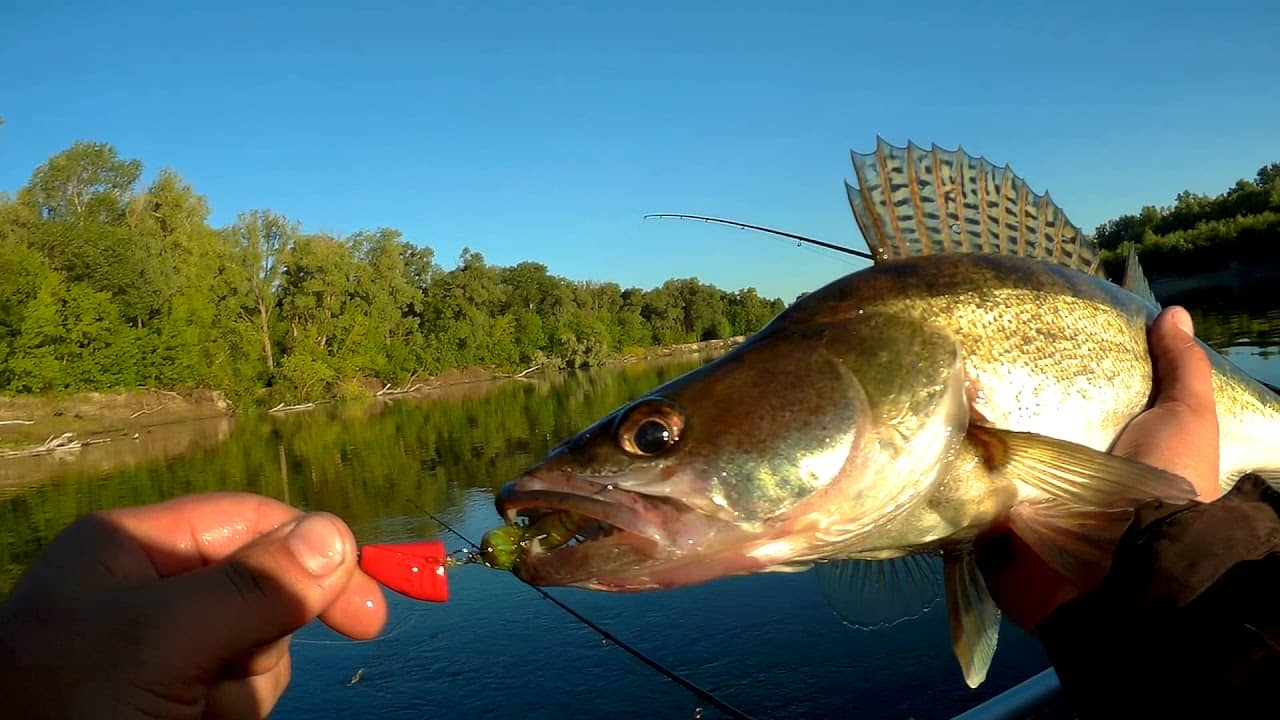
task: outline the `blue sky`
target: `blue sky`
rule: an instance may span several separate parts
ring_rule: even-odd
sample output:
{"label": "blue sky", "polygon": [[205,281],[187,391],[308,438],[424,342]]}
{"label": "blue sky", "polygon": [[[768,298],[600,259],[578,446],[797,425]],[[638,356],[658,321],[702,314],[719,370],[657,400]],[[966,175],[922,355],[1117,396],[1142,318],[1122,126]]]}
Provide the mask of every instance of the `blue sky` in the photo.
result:
{"label": "blue sky", "polygon": [[0,24],[0,190],[16,191],[38,163],[78,139],[105,141],[146,164],[148,178],[163,166],[175,169],[209,200],[217,226],[231,222],[239,211],[265,206],[299,220],[307,230],[345,233],[380,226],[397,227],[451,268],[465,245],[499,265],[538,259],[560,275],[650,287],[667,278],[695,276],[729,289],[751,286],[788,299],[862,266],[860,261],[747,232],[690,222],[641,219],[646,212],[681,211],[730,217],[863,247],[843,196],[850,149],[869,150],[876,138],[963,147],[1013,168],[1038,190],[1047,190],[1084,229],[1145,204],[1165,204],[1181,189],[1215,193],[1280,156],[1280,55],[1273,33],[1280,24],[1280,3],[973,3],[694,3],[366,2],[351,10],[334,3],[79,3],[9,1]]}

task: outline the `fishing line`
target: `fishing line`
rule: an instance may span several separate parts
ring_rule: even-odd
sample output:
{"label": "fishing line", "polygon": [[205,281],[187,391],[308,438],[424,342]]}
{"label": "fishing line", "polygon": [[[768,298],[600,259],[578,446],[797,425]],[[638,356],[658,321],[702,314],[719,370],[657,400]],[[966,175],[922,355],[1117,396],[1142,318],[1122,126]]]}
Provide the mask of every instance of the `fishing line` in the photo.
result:
{"label": "fishing line", "polygon": [[[821,256],[828,260],[834,260],[851,267],[857,267],[859,264],[842,256],[851,255],[865,259],[874,259],[870,253],[780,230],[733,220],[706,216],[676,213],[645,214],[644,218],[671,218],[698,221],[711,224],[718,224],[745,230],[751,230],[775,236],[781,242],[789,244],[793,239],[797,247],[815,255]],[[836,251],[843,255],[833,255],[817,248],[818,247]]]}
{"label": "fishing line", "polygon": [[719,224],[771,234],[810,244],[874,261],[875,257],[871,253],[789,232],[729,219],[682,213],[653,213],[645,215],[645,219],[652,218],[670,218],[701,221],[714,224]]}
{"label": "fishing line", "polygon": [[[516,577],[522,582],[571,616],[597,633],[604,639],[610,642],[651,668],[736,720],[754,720],[750,715],[738,709],[653,659],[608,631],[541,588]],[[413,503],[418,510],[479,552],[481,548],[442,519],[424,508]]]}
{"label": "fishing line", "polygon": [[316,639],[294,638],[290,641],[295,644],[334,645],[355,645],[379,642],[391,639],[413,625],[415,621],[415,615],[409,615],[405,620],[388,632],[384,633],[372,638],[362,640],[348,639],[338,639],[328,640]]}
{"label": "fishing line", "polygon": [[[838,255],[832,255],[830,252],[822,250],[797,242],[795,247],[813,255],[822,257],[824,260],[837,262],[852,267],[861,267],[862,264]],[[777,242],[784,243],[790,245],[790,241],[778,237]]]}

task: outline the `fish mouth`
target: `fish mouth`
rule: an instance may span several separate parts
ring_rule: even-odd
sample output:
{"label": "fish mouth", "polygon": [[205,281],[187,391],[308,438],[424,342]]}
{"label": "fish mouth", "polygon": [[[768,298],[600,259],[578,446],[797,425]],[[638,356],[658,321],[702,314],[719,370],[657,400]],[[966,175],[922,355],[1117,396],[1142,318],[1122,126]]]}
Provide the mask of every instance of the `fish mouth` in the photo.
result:
{"label": "fish mouth", "polygon": [[636,577],[635,571],[664,562],[672,555],[667,529],[692,510],[675,500],[618,489],[609,483],[559,472],[548,475],[526,475],[505,485],[496,498],[497,511],[510,526],[525,523],[529,530],[512,570],[522,579],[536,585],[570,585],[613,590],[645,589],[654,585]]}

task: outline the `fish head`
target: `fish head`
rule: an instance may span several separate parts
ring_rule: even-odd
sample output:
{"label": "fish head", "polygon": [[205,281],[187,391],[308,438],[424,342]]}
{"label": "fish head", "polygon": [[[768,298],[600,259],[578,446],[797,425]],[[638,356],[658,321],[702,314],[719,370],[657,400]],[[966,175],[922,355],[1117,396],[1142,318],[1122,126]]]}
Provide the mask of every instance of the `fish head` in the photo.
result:
{"label": "fish head", "polygon": [[508,523],[529,522],[532,528],[553,513],[573,531],[549,538],[535,531],[512,569],[527,582],[544,585],[571,585],[603,590],[641,590],[686,585],[725,576],[774,569],[817,556],[811,549],[830,544],[833,536],[865,525],[901,499],[903,487],[917,480],[882,472],[886,437],[843,347],[858,338],[823,326],[759,335],[726,356],[672,381],[621,408],[554,448],[549,456],[500,490],[496,508]]}

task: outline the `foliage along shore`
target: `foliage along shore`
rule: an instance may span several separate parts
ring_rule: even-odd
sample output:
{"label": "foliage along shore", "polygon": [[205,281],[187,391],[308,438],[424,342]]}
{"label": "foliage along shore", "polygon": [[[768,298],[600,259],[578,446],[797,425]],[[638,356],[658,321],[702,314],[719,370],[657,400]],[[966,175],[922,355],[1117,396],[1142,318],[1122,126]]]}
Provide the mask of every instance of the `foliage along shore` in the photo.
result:
{"label": "foliage along shore", "polygon": [[[146,386],[185,393],[214,390],[236,406],[262,407],[372,394],[378,388],[402,388],[457,368],[483,368],[494,374],[514,374],[533,367],[586,367],[641,353],[643,348],[749,335],[783,309],[783,300],[761,298],[753,288],[729,293],[692,278],[674,279],[650,290],[559,278],[535,261],[504,267],[487,264],[480,254],[465,249],[451,271],[440,267],[430,247],[409,242],[394,228],[363,230],[344,237],[302,231],[299,223],[267,210],[244,211],[229,227],[212,228],[206,201],[172,170],[161,170],[148,186],[141,188],[142,165],[103,143],[78,142],[37,167],[15,197],[0,195],[0,395],[60,395]],[[1100,225],[1095,234],[1111,276],[1118,276],[1129,243],[1135,243],[1155,290],[1207,283],[1213,271],[1232,278],[1239,267],[1280,270],[1280,165],[1272,163],[1215,197],[1183,191],[1168,208],[1148,207]]]}
{"label": "foliage along shore", "polygon": [[1094,233],[1094,239],[1103,250],[1104,267],[1110,277],[1121,277],[1129,244],[1135,244],[1143,268],[1158,296],[1163,297],[1234,283],[1242,276],[1280,278],[1280,162],[1259,167],[1253,179],[1240,179],[1230,188],[1215,196],[1183,191],[1176,196],[1172,205],[1163,207],[1145,206],[1136,214],[1126,214],[1100,225]]}
{"label": "foliage along shore", "polygon": [[740,336],[756,330],[784,308],[783,300],[762,298],[751,288],[730,293],[692,278],[674,279],[648,291],[607,282],[578,282],[555,276],[536,261],[495,267],[467,248],[451,271],[438,266],[432,248],[407,241],[397,229],[362,230],[345,237],[302,231],[299,223],[268,210],[245,211],[227,228],[210,227],[208,203],[172,170],[162,170],[149,185],[141,188],[142,165],[103,143],[78,142],[38,166],[14,197],[0,196],[0,393],[22,395],[106,391],[146,386],[187,393],[198,388],[218,391],[234,405],[259,407],[367,395],[370,387],[405,387],[455,368],[479,367],[500,375],[537,367],[585,367],[644,352],[646,348]]}
{"label": "foliage along shore", "polygon": [[[136,440],[158,428],[229,417],[237,410],[219,391],[201,390],[180,393],[149,388],[136,388],[104,392],[84,392],[56,395],[20,395],[0,396],[0,461],[51,454],[117,440]],[[401,388],[378,387],[373,380],[352,384],[363,390],[357,397],[376,399],[424,397],[464,385],[487,384],[528,378],[531,373],[497,373],[481,368],[449,369],[440,375],[421,379]],[[649,348],[637,354],[613,357],[608,364],[623,364],[685,356],[723,353],[745,340],[743,335],[729,338]],[[327,400],[291,404],[281,402],[271,412],[288,412],[313,408]]]}

